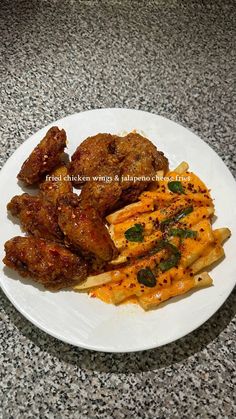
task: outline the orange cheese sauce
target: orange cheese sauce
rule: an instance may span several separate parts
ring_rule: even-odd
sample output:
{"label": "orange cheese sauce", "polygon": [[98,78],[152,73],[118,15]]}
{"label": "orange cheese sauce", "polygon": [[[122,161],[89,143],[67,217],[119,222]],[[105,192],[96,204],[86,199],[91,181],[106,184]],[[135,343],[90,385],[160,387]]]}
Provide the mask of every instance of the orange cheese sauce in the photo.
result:
{"label": "orange cheese sauce", "polygon": [[[214,212],[214,207],[210,192],[202,181],[193,172],[186,172],[180,175],[175,172],[169,172],[167,176],[180,181],[184,189],[184,194],[172,193],[168,187],[168,180],[159,180],[156,190],[143,192],[140,196],[138,205],[130,205],[117,212],[117,217],[109,229],[112,239],[127,265],[111,271],[111,282],[91,290],[92,295],[107,303],[119,304],[129,302],[144,304],[146,298],[151,303],[152,299],[162,301],[187,291],[193,287],[193,281],[190,265],[210,248],[214,240],[210,220]],[[193,238],[186,238],[182,240],[178,237],[167,238],[171,243],[178,247],[181,257],[178,267],[174,267],[164,272],[158,272],[156,285],[152,288],[140,284],[137,279],[137,274],[140,269],[148,267],[155,273],[159,263],[168,257],[168,252],[164,249],[152,255],[148,253],[163,236],[163,232],[160,226],[161,222],[173,217],[178,213],[190,206],[194,207],[193,211],[179,220],[174,228],[189,229],[197,232],[197,236]],[[125,232],[136,224],[141,224],[143,229],[143,242],[132,242],[126,239]],[[111,214],[107,219],[113,219]]]}

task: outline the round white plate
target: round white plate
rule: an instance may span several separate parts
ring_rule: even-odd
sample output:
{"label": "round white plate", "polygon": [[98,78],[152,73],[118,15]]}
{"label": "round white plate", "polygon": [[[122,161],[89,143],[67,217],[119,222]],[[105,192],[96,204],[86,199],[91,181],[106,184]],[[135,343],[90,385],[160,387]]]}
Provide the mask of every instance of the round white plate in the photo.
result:
{"label": "round white plate", "polygon": [[165,118],[142,111],[125,109],[100,109],[75,114],[54,122],[33,135],[17,149],[4,166],[0,174],[0,182],[1,198],[0,202],[1,228],[0,243],[1,261],[4,254],[4,242],[14,236],[22,234],[18,224],[14,224],[7,216],[6,205],[12,196],[23,192],[17,183],[16,176],[22,163],[51,126],[56,125],[65,129],[69,140],[68,152],[71,154],[86,137],[102,132],[121,134],[135,129],[150,139],[169,159],[171,169],[184,160],[188,162],[192,171],[196,172],[212,191],[212,196],[215,200],[216,216],[215,227],[230,227],[233,236],[225,243],[226,258],[211,271],[215,286],[180,297],[175,298],[164,304],[154,311],[146,312],[134,305],[125,305],[118,307],[106,304],[99,300],[71,291],[50,292],[28,280],[20,280],[17,274],[4,267],[1,262],[0,280],[3,291],[16,308],[35,325],[49,334],[63,341],[81,347],[100,351],[115,352],[139,351],[167,344],[191,332],[211,317],[226,299],[234,287],[236,280],[235,251],[236,247],[236,184],[231,174],[217,154],[197,136],[183,127]]}

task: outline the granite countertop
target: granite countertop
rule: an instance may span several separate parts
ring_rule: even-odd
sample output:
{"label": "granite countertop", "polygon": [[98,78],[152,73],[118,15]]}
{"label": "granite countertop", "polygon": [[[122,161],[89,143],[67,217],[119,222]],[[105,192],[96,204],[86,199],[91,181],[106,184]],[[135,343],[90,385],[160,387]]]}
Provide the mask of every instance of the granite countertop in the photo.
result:
{"label": "granite countertop", "polygon": [[[3,57],[0,61],[2,88],[0,118],[0,137],[1,165],[5,162],[17,147],[33,133],[54,120],[79,111],[103,107],[126,107],[140,109],[163,115],[188,127],[200,136],[220,155],[234,175],[236,175],[236,145],[233,136],[235,117],[233,90],[235,78],[235,2],[218,0],[214,2],[182,1],[127,1],[26,0],[10,1],[2,0],[0,4],[1,41],[0,48]],[[234,293],[214,316],[195,332],[168,346],[141,353],[112,355],[81,350],[58,341],[40,331],[20,315],[1,293],[1,352],[0,417],[4,419],[33,418],[172,418],[236,418],[235,381],[235,313],[236,301]]]}

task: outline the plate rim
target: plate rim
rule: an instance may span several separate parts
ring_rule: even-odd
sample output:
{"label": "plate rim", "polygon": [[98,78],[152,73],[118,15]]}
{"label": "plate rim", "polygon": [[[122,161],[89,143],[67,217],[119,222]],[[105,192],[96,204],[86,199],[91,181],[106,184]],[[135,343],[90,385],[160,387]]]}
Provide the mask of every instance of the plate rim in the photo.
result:
{"label": "plate rim", "polygon": [[[190,327],[186,333],[177,333],[173,340],[172,337],[165,339],[160,343],[157,342],[152,345],[148,344],[148,345],[143,344],[142,347],[135,349],[127,349],[123,350],[117,349],[112,350],[97,344],[94,346],[90,344],[88,345],[81,343],[79,344],[73,341],[73,339],[65,338],[57,333],[48,329],[42,324],[29,315],[15,300],[7,290],[2,281],[2,272],[1,270],[0,280],[0,284],[2,291],[17,311],[31,323],[45,333],[62,342],[79,348],[98,352],[113,353],[129,353],[155,349],[155,348],[164,346],[177,341],[192,333],[205,323],[215,314],[216,314],[221,307],[226,301],[236,285],[234,284],[228,289],[223,298],[216,306],[211,315],[207,317],[204,321],[200,320],[197,324],[192,327]],[[115,108],[99,108],[86,110],[67,115],[49,123],[32,134],[18,146],[5,162],[0,171],[0,177],[5,172],[8,161],[12,159],[26,143],[29,143],[36,134],[41,135],[44,131],[57,124],[63,124],[63,121],[77,116],[86,113],[109,111],[114,112],[125,111],[123,112],[129,111],[151,115],[162,119],[191,132],[199,142],[212,152],[213,152],[215,158],[223,164],[228,176],[230,176],[236,190],[236,181],[230,170],[222,159],[212,147],[205,141],[197,135],[194,131],[178,122],[153,112],[144,111],[139,109],[125,108],[113,107]]]}

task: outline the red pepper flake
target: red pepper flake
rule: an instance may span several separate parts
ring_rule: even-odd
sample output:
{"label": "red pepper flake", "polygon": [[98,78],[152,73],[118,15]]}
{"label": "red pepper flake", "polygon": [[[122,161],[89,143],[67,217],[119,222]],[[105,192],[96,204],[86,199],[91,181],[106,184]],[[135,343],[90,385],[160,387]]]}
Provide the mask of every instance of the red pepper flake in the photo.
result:
{"label": "red pepper flake", "polygon": [[157,219],[153,221],[153,224],[154,228],[158,229],[159,227],[159,220]]}

